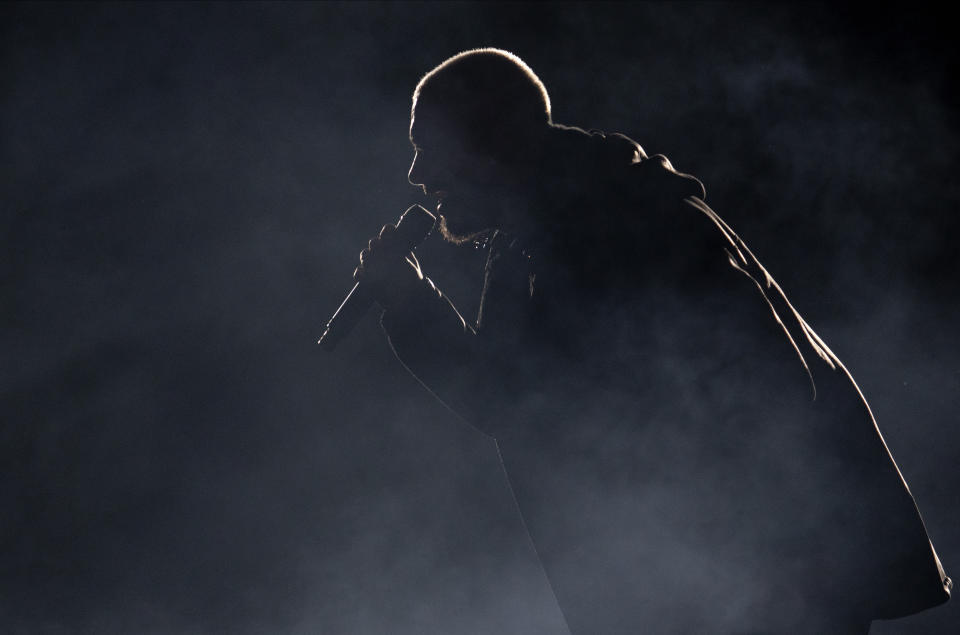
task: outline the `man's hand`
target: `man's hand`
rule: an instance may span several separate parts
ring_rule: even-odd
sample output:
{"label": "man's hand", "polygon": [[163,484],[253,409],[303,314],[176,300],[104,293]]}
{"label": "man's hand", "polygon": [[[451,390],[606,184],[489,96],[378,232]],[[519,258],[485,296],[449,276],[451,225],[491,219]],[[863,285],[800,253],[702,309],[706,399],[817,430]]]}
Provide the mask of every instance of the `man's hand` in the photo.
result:
{"label": "man's hand", "polygon": [[395,225],[388,224],[383,226],[379,234],[368,242],[368,246],[360,252],[360,264],[355,270],[353,276],[356,282],[363,282],[364,288],[377,303],[387,310],[393,309],[403,304],[420,286],[423,279],[422,271],[412,251],[403,251],[403,244],[398,244]]}

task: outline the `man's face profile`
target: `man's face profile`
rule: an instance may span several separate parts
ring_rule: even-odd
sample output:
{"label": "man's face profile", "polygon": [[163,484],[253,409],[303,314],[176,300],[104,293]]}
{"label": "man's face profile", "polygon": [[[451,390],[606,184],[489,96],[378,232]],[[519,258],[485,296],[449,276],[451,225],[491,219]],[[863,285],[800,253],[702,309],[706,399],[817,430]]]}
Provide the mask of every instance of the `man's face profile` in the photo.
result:
{"label": "man's face profile", "polygon": [[414,149],[414,157],[408,173],[408,181],[429,196],[437,200],[437,211],[440,216],[440,230],[445,239],[458,244],[469,241],[480,233],[495,226],[500,216],[503,202],[509,199],[508,192],[511,177],[496,158],[473,147],[455,124],[441,123],[444,118],[432,113],[419,113],[412,117],[410,139]]}

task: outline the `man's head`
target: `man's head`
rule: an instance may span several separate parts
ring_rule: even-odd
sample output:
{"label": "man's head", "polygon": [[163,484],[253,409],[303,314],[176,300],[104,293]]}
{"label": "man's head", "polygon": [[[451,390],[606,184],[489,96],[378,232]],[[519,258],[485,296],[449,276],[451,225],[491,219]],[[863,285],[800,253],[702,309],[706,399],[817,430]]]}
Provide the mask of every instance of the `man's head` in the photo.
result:
{"label": "man's head", "polygon": [[425,75],[414,90],[409,137],[416,151],[409,175],[410,182],[441,201],[441,221],[445,237],[456,242],[476,232],[518,223],[513,208],[534,189],[535,172],[544,138],[551,125],[550,102],[546,89],[530,68],[514,54],[497,49],[477,49],[464,52],[450,58]]}

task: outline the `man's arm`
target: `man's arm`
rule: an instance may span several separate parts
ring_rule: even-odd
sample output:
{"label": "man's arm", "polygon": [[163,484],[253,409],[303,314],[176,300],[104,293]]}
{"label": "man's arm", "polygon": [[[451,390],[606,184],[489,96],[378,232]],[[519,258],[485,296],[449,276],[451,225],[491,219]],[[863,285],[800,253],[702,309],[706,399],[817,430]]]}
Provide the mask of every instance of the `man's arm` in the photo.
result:
{"label": "man's arm", "polygon": [[361,263],[354,274],[355,280],[363,282],[383,311],[381,322],[393,351],[404,366],[431,392],[442,402],[473,425],[480,427],[480,422],[487,418],[486,406],[492,402],[487,387],[493,384],[486,372],[487,352],[480,342],[475,328],[459,312],[450,300],[423,273],[413,253],[398,256],[394,244],[394,225],[385,225],[378,236],[371,240],[360,256]]}

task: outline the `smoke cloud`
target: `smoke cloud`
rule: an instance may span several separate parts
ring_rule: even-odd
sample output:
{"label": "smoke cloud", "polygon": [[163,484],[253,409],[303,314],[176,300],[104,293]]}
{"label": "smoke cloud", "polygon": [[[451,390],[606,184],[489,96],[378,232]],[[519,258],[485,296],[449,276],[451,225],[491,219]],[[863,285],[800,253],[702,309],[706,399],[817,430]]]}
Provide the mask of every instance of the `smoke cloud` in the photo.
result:
{"label": "smoke cloud", "polygon": [[[878,10],[868,16],[824,5],[652,4],[323,3],[226,5],[22,4],[0,8],[0,195],[2,345],[6,361],[0,372],[0,631],[18,634],[128,633],[205,635],[211,633],[565,633],[566,627],[504,479],[495,444],[437,403],[395,361],[372,314],[333,355],[323,355],[314,343],[348,287],[358,253],[372,233],[423,197],[407,183],[409,95],[421,75],[454,52],[482,45],[517,52],[550,90],[556,122],[624,132],[706,183],[708,201],[737,230],[858,380],[908,481],[948,574],[960,560],[960,508],[951,468],[960,449],[952,414],[960,407],[954,262],[958,233],[956,58],[944,16]],[[430,239],[417,253],[428,273],[468,314],[475,314],[484,254]],[[950,604],[914,617],[874,625],[870,633],[951,632],[958,610]],[[744,582],[722,558],[711,573],[734,585]],[[706,597],[719,612],[749,610],[749,593],[741,605]],[[582,504],[616,508],[616,488],[600,488],[608,497]],[[582,472],[568,483],[573,497],[587,486]],[[670,495],[654,483],[643,496]]]}

